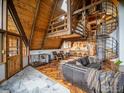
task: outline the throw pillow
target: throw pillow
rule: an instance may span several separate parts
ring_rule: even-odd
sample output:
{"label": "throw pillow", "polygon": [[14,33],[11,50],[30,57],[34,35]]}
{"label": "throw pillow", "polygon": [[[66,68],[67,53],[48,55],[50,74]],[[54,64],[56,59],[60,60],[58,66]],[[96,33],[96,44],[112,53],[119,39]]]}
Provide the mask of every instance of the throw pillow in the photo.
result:
{"label": "throw pillow", "polygon": [[80,61],[83,66],[87,66],[88,65],[87,62],[85,58],[81,58],[80,60],[82,61]]}

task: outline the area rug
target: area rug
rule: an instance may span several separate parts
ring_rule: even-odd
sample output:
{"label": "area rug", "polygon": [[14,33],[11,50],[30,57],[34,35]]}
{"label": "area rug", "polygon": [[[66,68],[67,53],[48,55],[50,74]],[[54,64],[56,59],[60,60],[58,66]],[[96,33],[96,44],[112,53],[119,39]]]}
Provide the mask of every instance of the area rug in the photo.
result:
{"label": "area rug", "polygon": [[0,89],[5,90],[9,90],[10,92],[11,93],[70,93],[69,89],[68,89],[55,81],[51,79],[45,75],[33,68],[34,67],[28,66],[30,67],[27,67],[23,70],[12,77],[11,78],[0,85]]}

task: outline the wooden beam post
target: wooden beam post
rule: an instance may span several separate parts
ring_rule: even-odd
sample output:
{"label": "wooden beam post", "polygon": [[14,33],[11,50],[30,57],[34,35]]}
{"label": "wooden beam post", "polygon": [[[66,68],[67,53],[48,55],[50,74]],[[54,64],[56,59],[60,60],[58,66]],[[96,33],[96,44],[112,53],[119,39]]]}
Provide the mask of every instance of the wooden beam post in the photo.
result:
{"label": "wooden beam post", "polygon": [[28,45],[29,47],[29,43],[25,33],[23,27],[21,23],[18,15],[12,0],[8,0],[8,8],[10,12],[10,14],[11,14],[14,21],[20,34],[21,34],[22,37],[23,35],[23,40],[27,47]]}
{"label": "wooden beam post", "polygon": [[71,0],[67,0],[67,24],[68,34],[71,34],[72,32],[72,17],[71,4]]}
{"label": "wooden beam post", "polygon": [[36,7],[33,20],[31,32],[29,43],[31,47],[31,43],[33,36],[34,32],[37,19],[38,13],[39,15],[40,4],[41,0],[37,0]]}

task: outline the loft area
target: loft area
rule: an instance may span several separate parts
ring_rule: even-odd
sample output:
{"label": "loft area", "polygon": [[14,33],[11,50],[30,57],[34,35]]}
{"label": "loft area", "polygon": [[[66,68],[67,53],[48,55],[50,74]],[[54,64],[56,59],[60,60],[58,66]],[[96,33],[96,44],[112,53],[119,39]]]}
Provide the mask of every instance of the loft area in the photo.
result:
{"label": "loft area", "polygon": [[124,40],[123,34],[124,36],[124,14],[123,12],[124,8],[124,4],[123,0],[29,0],[10,0],[1,0],[0,3],[0,93],[124,93],[124,58],[123,54],[124,52],[123,48],[124,46],[123,40]]}

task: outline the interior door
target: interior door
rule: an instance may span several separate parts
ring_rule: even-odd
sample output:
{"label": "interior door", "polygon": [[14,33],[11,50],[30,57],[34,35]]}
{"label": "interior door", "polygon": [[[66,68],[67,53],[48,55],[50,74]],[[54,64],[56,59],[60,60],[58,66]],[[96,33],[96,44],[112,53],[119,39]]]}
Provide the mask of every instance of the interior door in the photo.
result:
{"label": "interior door", "polygon": [[10,77],[14,75],[15,74],[20,71],[21,67],[21,50],[20,52],[21,48],[21,44],[20,37],[15,36],[11,35],[7,35],[7,45],[8,43],[7,50],[7,66],[8,70],[7,68],[8,77]]}

